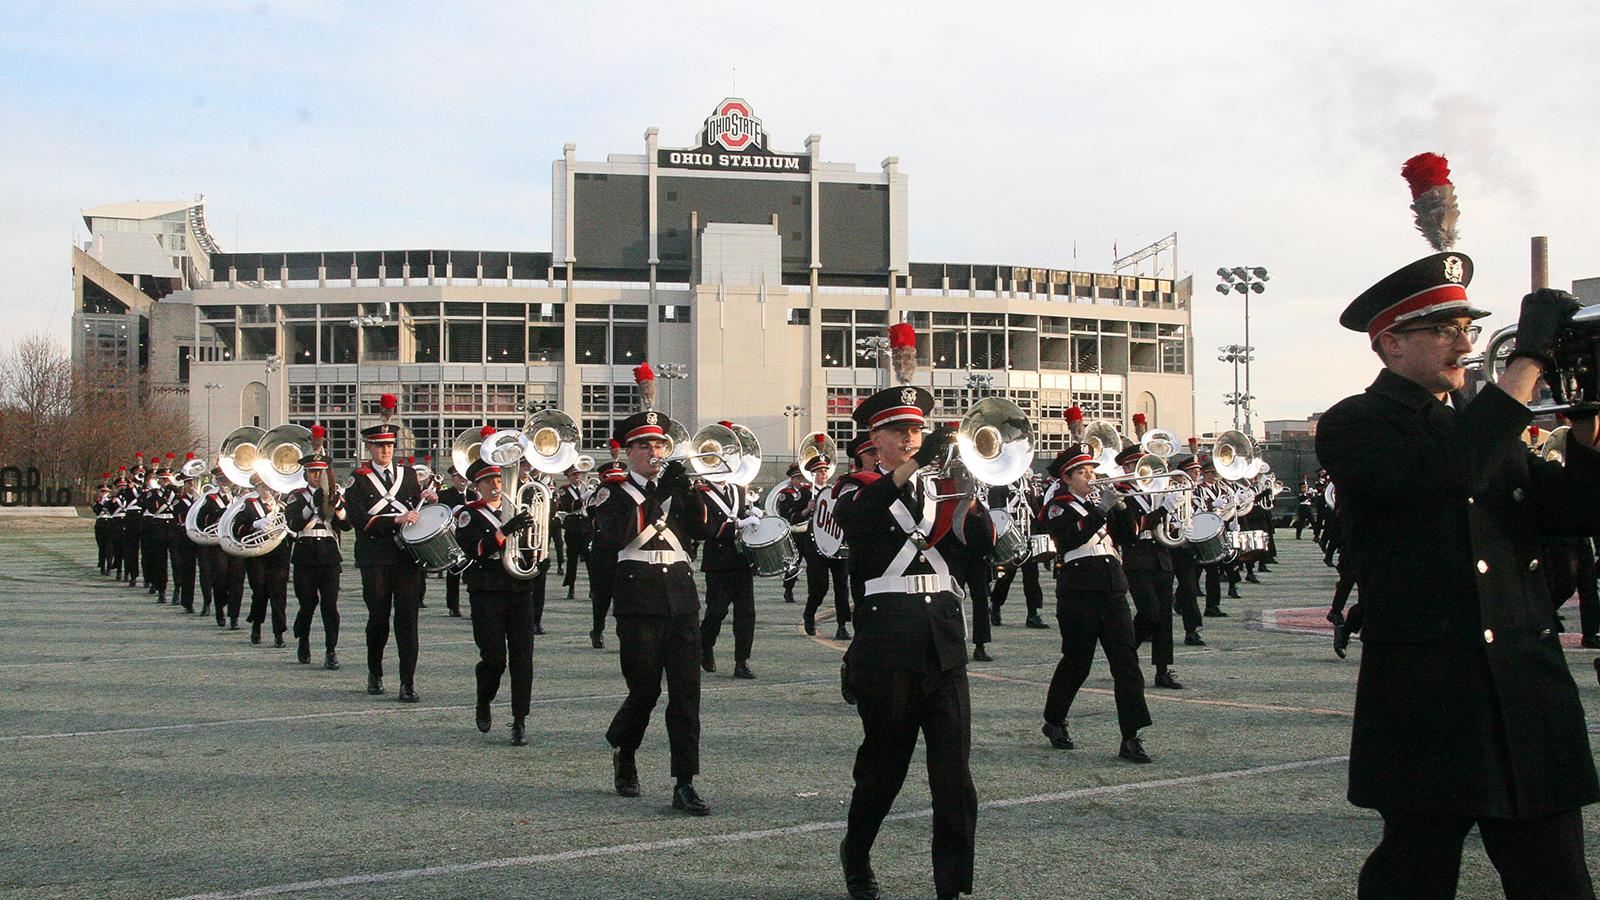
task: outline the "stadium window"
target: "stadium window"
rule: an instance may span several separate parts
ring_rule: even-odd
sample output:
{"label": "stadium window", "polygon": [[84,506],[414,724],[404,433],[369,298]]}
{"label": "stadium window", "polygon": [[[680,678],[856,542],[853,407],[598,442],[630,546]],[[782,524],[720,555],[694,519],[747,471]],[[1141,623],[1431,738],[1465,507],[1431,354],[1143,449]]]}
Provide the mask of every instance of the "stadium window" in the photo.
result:
{"label": "stadium window", "polygon": [[608,328],[605,324],[585,324],[575,325],[575,362],[583,364],[605,364],[609,361],[607,332]]}
{"label": "stadium window", "polygon": [[658,321],[664,323],[690,323],[690,307],[686,305],[660,305],[658,309]]}
{"label": "stadium window", "polygon": [[851,329],[831,327],[822,329],[822,366],[827,367],[847,367],[852,357],[852,353],[849,347]]}
{"label": "stadium window", "polygon": [[528,363],[561,363],[564,358],[564,335],[563,328],[559,326],[529,326],[527,339]]}
{"label": "stadium window", "polygon": [[647,336],[647,329],[645,325],[621,324],[612,324],[612,359],[619,365],[631,365],[643,360],[646,354]]}
{"label": "stadium window", "polygon": [[415,343],[415,361],[419,363],[436,363],[440,361],[440,325],[436,322],[412,325]]}
{"label": "stadium window", "polygon": [[484,361],[483,344],[483,326],[481,321],[471,322],[447,322],[447,362],[458,363],[480,363]]}
{"label": "stadium window", "polygon": [[791,325],[797,325],[808,326],[811,320],[809,308],[790,308],[787,312],[787,323]]}
{"label": "stadium window", "polygon": [[485,362],[494,363],[522,362],[526,360],[525,343],[526,335],[522,321],[489,321],[486,326],[486,343]]}

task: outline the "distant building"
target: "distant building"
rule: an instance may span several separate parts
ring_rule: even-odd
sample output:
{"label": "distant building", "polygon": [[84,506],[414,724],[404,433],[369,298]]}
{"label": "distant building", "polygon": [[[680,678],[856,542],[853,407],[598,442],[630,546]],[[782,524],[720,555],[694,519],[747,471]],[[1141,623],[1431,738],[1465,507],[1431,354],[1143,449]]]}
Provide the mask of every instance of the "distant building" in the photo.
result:
{"label": "distant building", "polygon": [[1590,277],[1592,278],[1577,279],[1572,282],[1571,292],[1586,306],[1590,306],[1600,304],[1600,277]]}
{"label": "distant building", "polygon": [[1266,420],[1265,425],[1265,436],[1268,441],[1281,441],[1297,439],[1314,438],[1318,421],[1323,413],[1317,412],[1304,419],[1292,420]]}

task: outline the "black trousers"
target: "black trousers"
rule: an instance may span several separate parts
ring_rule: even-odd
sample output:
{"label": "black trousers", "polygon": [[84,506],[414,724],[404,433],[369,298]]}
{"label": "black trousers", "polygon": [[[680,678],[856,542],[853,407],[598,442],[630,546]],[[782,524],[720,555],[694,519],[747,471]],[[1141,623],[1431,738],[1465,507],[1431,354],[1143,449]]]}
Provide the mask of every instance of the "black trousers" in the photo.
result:
{"label": "black trousers", "polygon": [[140,539],[141,555],[141,570],[144,575],[145,584],[159,591],[165,591],[168,586],[168,552],[165,520],[161,520],[153,525],[147,521],[143,526]]}
{"label": "black trousers", "polygon": [[852,661],[848,675],[863,728],[863,741],[855,756],[854,783],[843,850],[848,865],[866,864],[882,824],[905,780],[920,732],[926,743],[926,763],[933,810],[931,852],[936,890],[940,895],[971,891],[974,867],[977,797],[970,769],[971,704],[965,667],[930,673],[891,668],[864,666]]}
{"label": "black trousers", "polygon": [[527,716],[530,708],[534,635],[532,595],[526,591],[497,591],[477,590],[469,587],[468,595],[474,640],[481,657],[475,668],[477,702],[486,706],[495,699],[509,661],[512,714],[519,719]]}
{"label": "black trousers", "polygon": [[1585,860],[1581,809],[1574,809],[1535,819],[1485,819],[1398,811],[1383,811],[1383,838],[1361,868],[1358,883],[1358,898],[1455,898],[1464,839],[1476,823],[1486,852],[1499,874],[1507,900],[1523,898],[1592,898],[1596,897]]}
{"label": "black trousers", "polygon": [[1143,691],[1144,684],[1135,649],[1132,619],[1125,594],[1120,592],[1073,591],[1057,586],[1057,617],[1062,638],[1062,658],[1056,668],[1048,691],[1044,712],[1045,722],[1064,725],[1072,703],[1090,670],[1097,641],[1105,653],[1112,675],[1115,700],[1122,738],[1130,738],[1151,722]]}
{"label": "black trousers", "polygon": [[754,576],[750,569],[706,571],[705,607],[700,629],[702,650],[709,650],[715,646],[723,621],[731,606],[732,612],[736,662],[749,660],[751,654],[755,629],[755,607],[753,593]]}
{"label": "black trousers", "polygon": [[1302,532],[1305,527],[1312,525],[1315,539],[1317,532],[1313,519],[1312,509],[1310,505],[1301,505],[1296,508],[1296,513],[1292,524],[1295,530],[1296,540],[1302,539]]}
{"label": "black trousers", "polygon": [[991,625],[988,613],[991,602],[991,578],[994,568],[985,556],[978,556],[972,561],[966,574],[965,584],[967,589],[966,603],[970,614],[970,622],[968,638],[976,645],[984,645],[990,643],[992,638]]}
{"label": "black trousers", "polygon": [[1185,549],[1180,548],[1172,550],[1172,556],[1174,567],[1174,605],[1181,616],[1186,634],[1198,632],[1203,625],[1204,621],[1198,604],[1199,586],[1199,568],[1192,553]]}
{"label": "black trousers", "polygon": [[213,593],[212,586],[215,576],[216,561],[215,556],[223,551],[214,546],[196,544],[195,548],[197,568],[198,582],[203,602],[203,611],[209,611],[213,601]]}
{"label": "black trousers", "polygon": [[171,599],[174,604],[180,604],[187,610],[193,611],[194,592],[198,552],[199,548],[186,537],[173,536],[170,542],[169,552],[171,557],[173,590]]}
{"label": "black trousers", "polygon": [[1345,561],[1342,554],[1337,569],[1339,576],[1330,608],[1330,612],[1342,612],[1355,585],[1355,566]]}
{"label": "black trousers", "polygon": [[826,597],[831,584],[834,597],[836,620],[839,625],[851,622],[850,596],[848,584],[848,558],[828,558],[813,549],[805,556],[807,588],[806,617],[813,617]]}
{"label": "black trousers", "polygon": [[110,533],[112,519],[97,517],[95,521],[94,533],[97,549],[97,567],[101,574],[106,573],[111,567],[112,559]]}
{"label": "black trousers", "polygon": [[337,648],[340,625],[340,617],[337,605],[342,567],[341,563],[296,563],[293,567],[293,585],[299,608],[293,626],[293,636],[297,639],[309,639],[313,616],[320,610],[325,640],[325,651],[333,651]]}
{"label": "black trousers", "polygon": [[997,575],[991,590],[990,599],[991,607],[996,610],[1000,609],[1006,601],[1011,585],[1020,569],[1022,576],[1027,614],[1038,614],[1042,608],[1043,598],[1039,574],[1040,562],[1030,561],[1017,566],[1009,565],[998,567]]}
{"label": "black trousers", "polygon": [[1222,596],[1221,584],[1225,581],[1231,585],[1239,582],[1238,565],[1233,564],[1217,563],[1201,566],[1205,576],[1206,609],[1219,609]]}
{"label": "black trousers", "polygon": [[253,625],[264,625],[269,605],[271,610],[273,634],[281,636],[287,629],[287,598],[290,562],[286,549],[281,544],[279,549],[265,555],[246,559],[245,565],[252,591],[250,608],[247,619]]}
{"label": "black trousers", "polygon": [[1173,597],[1174,573],[1155,570],[1126,571],[1136,611],[1135,624],[1136,635],[1141,635],[1151,642],[1151,663],[1157,667],[1170,666],[1174,659],[1173,622]]}
{"label": "black trousers", "polygon": [[584,561],[588,577],[593,621],[592,632],[597,633],[604,633],[606,626],[606,620],[612,601],[616,561],[616,555],[612,553],[601,554],[589,553]]}
{"label": "black trousers", "polygon": [[124,577],[130,585],[138,579],[140,568],[140,541],[139,522],[134,520],[131,525],[124,524],[121,535],[121,545],[122,571]]}
{"label": "black trousers", "polygon": [[662,678],[666,679],[668,700],[665,718],[671,754],[671,774],[675,777],[691,777],[699,773],[698,757],[700,732],[700,631],[698,614],[664,617],[618,616],[617,621],[621,668],[629,693],[611,722],[605,737],[611,746],[631,751],[638,749],[662,690]]}
{"label": "black trousers", "polygon": [[564,530],[559,519],[552,519],[548,527],[550,538],[550,543],[554,552],[557,570],[564,573],[566,569],[565,560],[565,546]]}
{"label": "black trousers", "polygon": [[383,661],[392,625],[399,662],[401,683],[412,686],[418,657],[418,605],[424,571],[409,560],[396,563],[369,565],[361,568],[363,599],[368,611],[368,620],[366,628],[368,669],[370,675],[380,678],[384,675]]}
{"label": "black trousers", "polygon": [[241,611],[246,571],[244,559],[227,553],[219,548],[213,548],[214,573],[213,593],[215,616],[219,627],[225,619],[236,624]]}
{"label": "black trousers", "polygon": [[583,535],[582,519],[576,517],[562,521],[559,531],[563,535],[567,556],[571,563],[566,566],[562,586],[575,587],[578,560],[587,560],[588,554]]}

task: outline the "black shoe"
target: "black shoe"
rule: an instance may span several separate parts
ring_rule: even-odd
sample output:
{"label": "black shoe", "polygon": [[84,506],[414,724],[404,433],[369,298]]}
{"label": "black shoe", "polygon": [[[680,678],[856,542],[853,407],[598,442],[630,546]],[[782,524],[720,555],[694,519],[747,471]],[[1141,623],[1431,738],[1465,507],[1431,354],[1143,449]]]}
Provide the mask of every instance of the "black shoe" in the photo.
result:
{"label": "black shoe", "polygon": [[604,649],[605,645],[602,631],[590,631],[591,646],[595,649]]}
{"label": "black shoe", "polygon": [[302,637],[298,640],[297,647],[297,659],[300,664],[309,664],[311,655],[309,641],[309,637]]}
{"label": "black shoe", "polygon": [[710,814],[710,807],[697,793],[692,783],[683,783],[674,788],[672,803],[674,809],[681,810],[696,816],[706,816]]}
{"label": "black shoe", "polygon": [[975,644],[971,659],[974,661],[983,662],[989,662],[994,660],[985,650],[983,644]]}
{"label": "black shoe", "polygon": [[522,717],[515,717],[512,727],[511,745],[515,746],[526,746],[528,742],[526,735],[525,719]]}
{"label": "black shoe", "polygon": [[1075,745],[1071,739],[1066,726],[1062,724],[1053,724],[1046,722],[1042,728],[1042,732],[1049,740],[1052,747],[1056,749],[1067,750],[1075,749]]}
{"label": "black shoe", "polygon": [[1333,646],[1336,656],[1341,659],[1346,658],[1348,647],[1352,634],[1351,630],[1347,622],[1342,622],[1334,628],[1333,637]]}
{"label": "black shoe", "polygon": [[1002,625],[1000,609],[998,607],[990,609],[990,622],[992,626],[998,626]]}
{"label": "black shoe", "polygon": [[260,645],[262,636],[260,624],[252,624],[250,638],[250,642],[255,645]]}
{"label": "black shoe", "polygon": [[1227,595],[1228,598],[1233,599],[1241,599],[1241,595],[1238,593],[1237,584],[1238,583],[1230,584],[1230,585]]}
{"label": "black shoe", "polygon": [[325,660],[323,666],[325,670],[335,671],[340,669],[340,664],[337,657],[336,651],[332,650],[327,650],[325,656]]}
{"label": "black shoe", "polygon": [[229,619],[229,629],[234,631],[241,630],[237,619]]}
{"label": "black shoe", "polygon": [[1256,584],[1260,584],[1259,579],[1253,574],[1247,574],[1243,580],[1248,583]]}
{"label": "black shoe", "polygon": [[1122,741],[1118,756],[1122,759],[1135,763],[1147,764],[1152,761],[1142,746],[1142,743],[1138,737],[1132,737]]}
{"label": "black shoe", "polygon": [[853,865],[847,857],[844,842],[840,844],[840,859],[849,897],[853,900],[880,900],[882,895],[870,864],[864,863]]}
{"label": "black shoe", "polygon": [[166,594],[165,590],[157,590],[157,604],[166,604]]}
{"label": "black shoe", "polygon": [[210,613],[211,607],[211,602],[206,600],[203,604],[203,608],[199,611],[201,615],[206,615]]}
{"label": "black shoe", "polygon": [[714,673],[716,670],[714,651],[712,647],[704,647],[702,653],[701,668],[708,673]]}
{"label": "black shoe", "polygon": [[533,623],[532,634],[536,636],[541,636],[546,634],[541,623]]}
{"label": "black shoe", "polygon": [[186,615],[192,615],[196,613],[196,611],[191,604],[184,606],[184,611]]}
{"label": "black shoe", "polygon": [[747,661],[737,661],[733,673],[733,677],[737,679],[755,679],[755,676],[749,666]]}
{"label": "black shoe", "polygon": [[569,586],[566,597],[566,599],[570,600],[575,599],[575,585]]}
{"label": "black shoe", "polygon": [[1205,642],[1197,631],[1191,631],[1186,633],[1183,643],[1187,646],[1201,647],[1206,646]]}
{"label": "black shoe", "polygon": [[623,797],[638,797],[640,792],[637,770],[633,755],[630,751],[625,757],[622,748],[616,748],[613,754],[614,786],[617,793]]}
{"label": "black shoe", "polygon": [[283,648],[285,645],[284,637],[282,632],[276,632],[274,636],[274,647],[279,648]]}
{"label": "black shoe", "polygon": [[426,603],[419,599],[418,604],[417,603],[419,609],[423,609],[427,608]]}
{"label": "black shoe", "polygon": [[1344,624],[1345,618],[1341,611],[1330,610],[1327,614],[1325,618],[1335,629]]}
{"label": "black shoe", "polygon": [[807,635],[816,635],[816,630],[815,621],[811,615],[808,614],[803,617],[803,622],[804,630]]}
{"label": "black shoe", "polygon": [[451,608],[449,611],[449,617],[459,618],[463,616],[458,608]]}
{"label": "black shoe", "polygon": [[796,602],[793,595],[791,591],[786,591],[784,597],[784,602],[791,604]]}
{"label": "black shoe", "polygon": [[1030,613],[1025,620],[1025,626],[1029,628],[1044,629],[1048,627],[1037,613]]}
{"label": "black shoe", "polygon": [[412,686],[408,684],[403,683],[397,697],[398,701],[404,703],[417,703],[421,700]]}
{"label": "black shoe", "polygon": [[[1270,571],[1265,563],[1260,563],[1262,564],[1258,564],[1257,570],[1258,574],[1268,574]],[[1276,564],[1275,560],[1271,561]]]}
{"label": "black shoe", "polygon": [[383,682],[381,676],[376,676],[369,673],[367,688],[368,695],[381,695],[385,693]]}
{"label": "black shoe", "polygon": [[489,704],[481,701],[476,704],[475,711],[475,724],[480,733],[488,733],[492,727],[492,714]]}
{"label": "black shoe", "polygon": [[1177,681],[1171,669],[1163,669],[1156,674],[1154,681],[1155,687],[1175,690],[1179,690],[1183,689],[1183,685]]}
{"label": "black shoe", "polygon": [[840,641],[847,641],[851,640],[851,636],[845,624],[841,623],[837,627],[834,639]]}
{"label": "black shoe", "polygon": [[1212,606],[1208,606],[1204,611],[1203,615],[1206,617],[1228,617],[1228,614],[1220,609],[1220,607]]}

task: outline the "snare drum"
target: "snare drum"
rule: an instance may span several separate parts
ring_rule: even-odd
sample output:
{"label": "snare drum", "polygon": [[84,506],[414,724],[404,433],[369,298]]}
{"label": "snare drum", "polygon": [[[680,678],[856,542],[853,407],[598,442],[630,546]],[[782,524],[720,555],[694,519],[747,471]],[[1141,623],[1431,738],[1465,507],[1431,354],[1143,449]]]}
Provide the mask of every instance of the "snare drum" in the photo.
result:
{"label": "snare drum", "polygon": [[1268,544],[1266,532],[1261,530],[1253,530],[1245,531],[1241,530],[1235,534],[1235,546],[1239,554],[1240,561],[1248,563],[1257,561],[1265,556]]}
{"label": "snare drum", "polygon": [[1028,538],[1023,535],[1010,514],[1005,509],[992,509],[989,513],[994,531],[994,543],[989,555],[990,562],[995,565],[1011,565],[1026,557],[1030,550]]}
{"label": "snare drum", "polygon": [[426,571],[433,573],[459,568],[468,560],[455,538],[456,527],[450,508],[442,504],[428,504],[418,510],[419,518],[415,523],[403,526],[396,535],[396,542],[410,553]]}
{"label": "snare drum", "polygon": [[1210,512],[1200,512],[1194,514],[1185,537],[1197,563],[1201,565],[1209,565],[1223,561],[1229,554],[1231,549],[1228,545],[1226,523],[1220,516]]}
{"label": "snare drum", "polygon": [[799,555],[789,524],[785,519],[775,516],[764,516],[754,523],[739,529],[737,536],[739,544],[751,561],[757,574],[764,577],[784,576],[798,567]]}
{"label": "snare drum", "polygon": [[1052,560],[1057,552],[1053,536],[1047,533],[1032,534],[1029,539],[1029,562],[1048,562]]}

